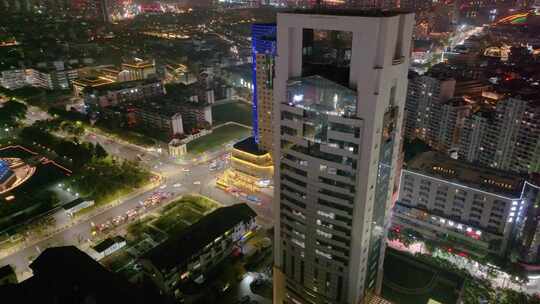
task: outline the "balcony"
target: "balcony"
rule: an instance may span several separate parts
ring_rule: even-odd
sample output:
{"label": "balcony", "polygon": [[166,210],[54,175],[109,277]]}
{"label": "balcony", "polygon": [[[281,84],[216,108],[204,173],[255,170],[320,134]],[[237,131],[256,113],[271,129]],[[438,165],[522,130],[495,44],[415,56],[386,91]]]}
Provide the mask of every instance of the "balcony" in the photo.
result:
{"label": "balcony", "polygon": [[394,58],[392,61],[392,65],[398,65],[403,63],[405,59],[405,57],[401,56],[400,57]]}

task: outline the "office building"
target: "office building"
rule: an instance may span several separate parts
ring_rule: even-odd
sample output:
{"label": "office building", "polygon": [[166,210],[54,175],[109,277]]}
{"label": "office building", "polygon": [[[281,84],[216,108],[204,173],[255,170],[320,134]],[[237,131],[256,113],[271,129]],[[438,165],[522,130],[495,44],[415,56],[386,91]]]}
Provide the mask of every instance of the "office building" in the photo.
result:
{"label": "office building", "polygon": [[276,51],[276,24],[252,24],[253,79],[253,130],[253,134],[255,141],[262,150],[272,151],[272,142],[273,138],[272,133],[273,92],[274,70]]}
{"label": "office building", "polygon": [[243,241],[255,228],[255,220],[256,214],[247,204],[238,204],[233,206],[219,208],[187,228],[182,224],[178,233],[172,232],[169,239],[152,249],[142,256],[140,260],[145,272],[165,294],[177,296],[180,283],[193,282],[204,282],[205,274],[231,254],[236,246],[241,246]]}
{"label": "office building", "polygon": [[277,41],[276,76],[274,80],[274,147],[275,189],[274,296],[275,303],[362,303],[365,295],[380,292],[389,211],[393,194],[397,160],[400,153],[400,142],[407,83],[407,76],[414,18],[413,14],[388,11],[335,10],[320,9],[290,13],[279,13],[277,19]]}
{"label": "office building", "polygon": [[420,233],[423,237],[436,241],[445,240],[451,244],[450,250],[467,253],[479,257],[489,254],[504,256],[516,235],[518,227],[522,224],[527,204],[522,198],[524,180],[522,176],[453,159],[439,153],[430,151],[421,154],[410,160],[402,171],[399,198],[394,208],[392,225],[397,228],[410,228]]}

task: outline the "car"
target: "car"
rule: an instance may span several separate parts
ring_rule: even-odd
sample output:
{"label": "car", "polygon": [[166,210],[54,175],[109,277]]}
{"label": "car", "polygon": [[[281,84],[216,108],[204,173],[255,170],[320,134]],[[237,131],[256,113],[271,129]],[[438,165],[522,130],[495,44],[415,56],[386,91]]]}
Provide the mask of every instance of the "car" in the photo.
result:
{"label": "car", "polygon": [[184,172],[190,172],[190,169],[184,168],[181,170]]}
{"label": "car", "polygon": [[173,184],[173,187],[177,188],[183,186],[179,183],[175,183],[177,184]]}
{"label": "car", "polygon": [[160,189],[164,189],[168,186],[165,184],[159,187]]}
{"label": "car", "polygon": [[199,181],[194,181],[193,184],[195,185],[199,185],[202,183]]}
{"label": "car", "polygon": [[247,200],[253,202],[258,203],[262,200],[256,196],[250,195],[248,195],[247,198]]}

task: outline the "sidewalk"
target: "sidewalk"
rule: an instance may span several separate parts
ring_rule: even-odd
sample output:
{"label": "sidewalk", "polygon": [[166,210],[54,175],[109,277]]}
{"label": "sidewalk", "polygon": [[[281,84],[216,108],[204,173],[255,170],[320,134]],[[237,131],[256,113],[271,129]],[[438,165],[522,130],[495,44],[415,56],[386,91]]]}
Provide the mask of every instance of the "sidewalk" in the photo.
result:
{"label": "sidewalk", "polygon": [[35,238],[31,237],[11,248],[0,251],[0,259],[3,259],[22,250],[35,245],[82,222],[86,221],[107,211],[143,193],[158,187],[152,183],[149,184],[127,195],[101,207],[96,208],[89,213],[78,217],[72,218],[72,220],[63,226],[50,228],[39,237]]}

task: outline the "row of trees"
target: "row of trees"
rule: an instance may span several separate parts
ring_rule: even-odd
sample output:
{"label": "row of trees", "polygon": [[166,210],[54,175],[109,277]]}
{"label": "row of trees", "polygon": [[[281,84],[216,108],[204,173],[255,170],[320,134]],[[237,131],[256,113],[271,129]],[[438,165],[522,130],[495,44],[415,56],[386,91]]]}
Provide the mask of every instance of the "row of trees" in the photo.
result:
{"label": "row of trees", "polygon": [[11,127],[17,125],[18,121],[25,118],[27,109],[26,105],[20,102],[13,100],[9,100],[3,104],[0,108],[0,126],[7,127]]}
{"label": "row of trees", "polygon": [[89,142],[79,143],[78,139],[76,138],[72,140],[62,139],[51,134],[42,128],[38,124],[22,129],[19,136],[24,142],[31,143],[37,143],[50,149],[59,156],[67,158],[71,160],[74,167],[76,168],[84,166],[87,163],[94,158],[98,159],[107,157],[107,153],[101,145],[97,144],[95,145]]}
{"label": "row of trees", "polygon": [[150,173],[137,165],[136,163],[128,161],[121,161],[109,156],[103,147],[99,144],[95,144],[88,142],[84,142],[80,143],[76,137],[72,140],[65,139],[57,137],[48,132],[38,124],[23,129],[20,134],[20,138],[26,142],[37,143],[51,149],[55,153],[59,156],[68,158],[71,162],[74,173],[73,178],[70,179],[70,187],[74,189],[82,195],[91,197],[98,203],[106,202],[141,186],[148,181],[150,177]]}
{"label": "row of trees", "polygon": [[76,176],[71,183],[73,188],[77,189],[82,195],[91,197],[95,200],[97,204],[104,203],[115,199],[119,196],[130,192],[144,185],[150,179],[150,173],[137,165],[136,163],[128,161],[118,161],[111,157],[104,158],[95,158],[81,168],[80,172]]}

